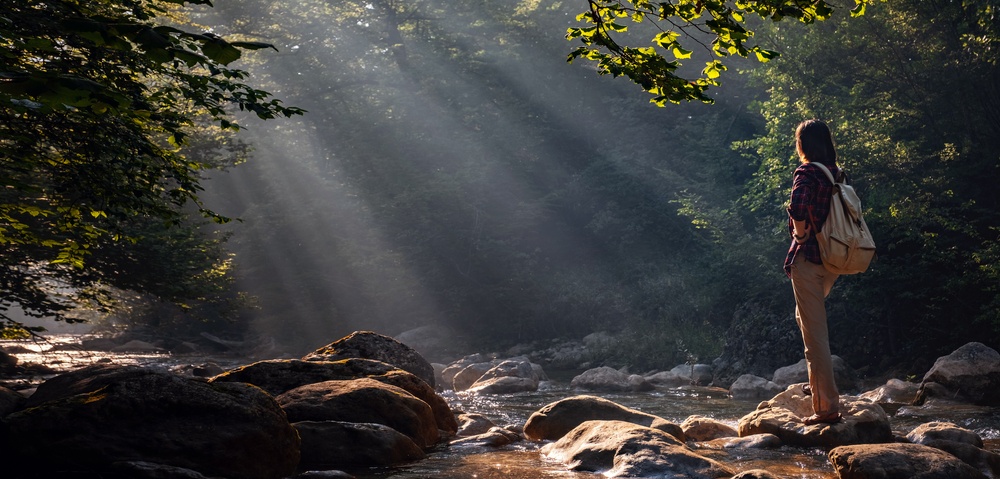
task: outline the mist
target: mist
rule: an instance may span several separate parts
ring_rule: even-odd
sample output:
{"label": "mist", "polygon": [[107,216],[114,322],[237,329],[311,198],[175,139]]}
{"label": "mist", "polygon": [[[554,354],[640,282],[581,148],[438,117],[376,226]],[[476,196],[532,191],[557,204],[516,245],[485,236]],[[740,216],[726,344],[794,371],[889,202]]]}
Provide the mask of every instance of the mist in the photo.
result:
{"label": "mist", "polygon": [[[236,255],[239,289],[255,297],[256,307],[249,311],[255,333],[274,338],[289,351],[306,351],[359,328],[394,335],[416,327],[435,326],[451,335],[456,348],[494,347],[624,328],[638,322],[686,321],[701,325],[716,313],[696,295],[697,281],[685,276],[705,237],[677,212],[679,195],[733,180],[712,178],[707,169],[737,158],[728,144],[753,129],[753,119],[739,113],[745,105],[737,88],[713,106],[697,104],[657,109],[635,84],[600,76],[587,64],[564,61],[572,45],[563,36],[579,6],[541,3],[417,2],[403,6],[387,2],[326,4],[313,2],[220,4],[205,14],[204,23],[233,26],[221,35],[248,35],[274,43],[281,52],[256,55],[244,66],[260,84],[287,103],[309,110],[301,119],[261,122],[246,120],[244,139],[254,147],[251,161],[207,181],[206,205],[237,219],[228,246]],[[726,125],[727,135],[702,135]]]}

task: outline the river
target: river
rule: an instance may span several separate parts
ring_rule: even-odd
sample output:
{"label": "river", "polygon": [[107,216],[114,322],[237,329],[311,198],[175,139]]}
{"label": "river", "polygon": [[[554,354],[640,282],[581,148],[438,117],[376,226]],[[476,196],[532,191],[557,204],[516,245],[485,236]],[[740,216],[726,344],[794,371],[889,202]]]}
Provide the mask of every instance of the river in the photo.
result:
{"label": "river", "polygon": [[[432,450],[424,460],[399,467],[351,471],[358,479],[596,479],[604,475],[568,471],[564,465],[546,460],[538,452],[540,444],[524,441],[498,449],[465,446],[457,447],[442,445]],[[21,362],[43,364],[57,371],[65,371],[100,362],[109,362],[175,369],[211,361],[225,368],[246,364],[245,359],[223,356],[173,356],[166,354],[124,354],[83,351],[68,346],[76,340],[71,336],[56,336],[43,343],[28,341],[0,341],[0,348],[14,352]],[[651,392],[611,394],[603,392],[600,396],[625,406],[658,416],[679,424],[692,415],[708,416],[735,427],[739,418],[754,410],[759,402],[734,400],[718,389],[690,387],[677,389],[662,389]],[[752,469],[765,469],[782,478],[824,479],[837,477],[827,459],[825,450],[787,447],[770,450],[758,449],[722,449],[694,446],[697,453],[721,462],[737,472]],[[549,371],[552,381],[544,382],[538,391],[500,396],[477,396],[445,391],[442,395],[456,411],[482,414],[501,426],[523,425],[531,413],[552,402],[580,393],[569,388],[570,374]],[[948,421],[976,432],[983,438],[988,450],[1000,453],[1000,409],[971,406],[950,405],[919,407],[904,406],[891,419],[892,429],[902,436],[920,424],[933,421]]]}

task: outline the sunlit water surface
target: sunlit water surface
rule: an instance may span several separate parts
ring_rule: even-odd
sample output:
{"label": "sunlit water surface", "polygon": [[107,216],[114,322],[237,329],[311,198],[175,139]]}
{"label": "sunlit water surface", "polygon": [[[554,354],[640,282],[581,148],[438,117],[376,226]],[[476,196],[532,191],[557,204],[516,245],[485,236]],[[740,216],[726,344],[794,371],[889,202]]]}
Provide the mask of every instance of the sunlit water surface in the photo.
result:
{"label": "sunlit water surface", "polygon": [[[569,471],[564,465],[547,460],[538,451],[542,444],[521,442],[498,449],[461,446],[437,446],[424,460],[398,467],[349,471],[360,479],[550,479],[590,479],[604,477],[600,474]],[[98,363],[140,365],[172,370],[211,361],[225,369],[246,363],[246,359],[223,356],[174,356],[164,353],[127,354],[86,351],[71,347],[78,338],[70,336],[56,336],[44,341],[0,341],[0,347],[15,354],[22,363],[44,364],[59,373]],[[637,393],[599,394],[611,401],[679,423],[691,415],[711,417],[735,427],[739,418],[754,410],[759,402],[731,400],[722,389],[692,387]],[[837,478],[827,459],[825,450],[789,447],[772,450],[752,449],[730,449],[693,445],[697,453],[725,464],[736,472],[754,469],[765,469],[782,478],[816,479]],[[552,402],[580,393],[569,388],[568,376],[543,383],[539,391],[501,396],[478,396],[446,391],[442,394],[456,411],[483,414],[501,426],[522,426],[531,413]],[[989,450],[1000,451],[1000,409],[953,405],[945,407],[902,407],[891,419],[893,430],[902,436],[918,425],[929,421],[949,421],[975,431],[983,437]]]}

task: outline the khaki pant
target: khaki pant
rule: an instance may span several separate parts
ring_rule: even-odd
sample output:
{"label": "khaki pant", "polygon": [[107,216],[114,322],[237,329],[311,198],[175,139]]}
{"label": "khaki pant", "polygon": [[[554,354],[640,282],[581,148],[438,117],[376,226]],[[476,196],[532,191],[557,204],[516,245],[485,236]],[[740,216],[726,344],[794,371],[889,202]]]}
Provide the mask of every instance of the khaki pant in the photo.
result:
{"label": "khaki pant", "polygon": [[806,261],[802,256],[798,256],[791,268],[791,278],[796,304],[796,318],[802,335],[811,391],[814,413],[824,415],[839,412],[839,393],[835,382],[830,349],[825,300],[839,275],[827,271],[823,266]]}

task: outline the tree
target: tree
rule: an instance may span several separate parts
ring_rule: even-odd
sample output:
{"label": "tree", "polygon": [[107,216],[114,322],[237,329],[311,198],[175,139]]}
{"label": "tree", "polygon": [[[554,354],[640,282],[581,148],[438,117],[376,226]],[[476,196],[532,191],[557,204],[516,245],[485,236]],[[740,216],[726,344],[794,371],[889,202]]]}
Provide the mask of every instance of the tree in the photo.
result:
{"label": "tree", "polygon": [[[579,40],[584,45],[569,53],[569,61],[582,58],[596,62],[599,73],[627,77],[654,96],[651,101],[661,106],[668,102],[699,101],[710,103],[714,100],[705,94],[710,87],[719,85],[718,79],[727,68],[719,58],[735,55],[747,57],[753,54],[761,63],[777,56],[777,52],[751,43],[755,33],[748,28],[752,16],[777,22],[789,17],[808,24],[829,18],[834,9],[832,4],[823,0],[750,0],[736,1],[733,6],[718,0],[676,0],[668,2],[654,2],[647,0],[588,0],[589,9],[576,18],[589,26],[568,28],[567,38]],[[700,71],[682,68],[682,60],[693,59],[694,47],[709,51],[712,57]],[[852,15],[862,15],[870,0],[856,0]],[[628,46],[629,42],[646,46]]]}
{"label": "tree", "polygon": [[[997,261],[1000,197],[992,179],[1000,175],[997,152],[1000,135],[997,54],[998,24],[980,21],[993,7],[991,1],[966,2],[895,0],[873,4],[862,19],[836,15],[827,22],[807,28],[773,24],[760,29],[761,43],[782,52],[781,60],[763,65],[752,74],[755,83],[767,87],[770,95],[758,106],[766,121],[766,132],[740,145],[760,166],[739,204],[745,214],[768,226],[753,236],[759,241],[788,246],[781,219],[796,158],[790,143],[796,124],[805,118],[821,117],[831,124],[838,144],[839,162],[848,171],[863,200],[868,221],[879,248],[879,258],[868,273],[839,279],[830,301],[832,344],[854,366],[885,367],[902,363],[916,372],[927,366],[929,352],[946,353],[971,340],[992,342],[999,338]],[[720,245],[739,244],[746,232],[735,228]],[[725,226],[706,212],[704,219]]]}
{"label": "tree", "polygon": [[221,159],[185,155],[186,138],[208,121],[227,131],[241,128],[230,117],[234,107],[265,119],[302,114],[302,109],[284,106],[269,94],[244,83],[248,73],[228,66],[241,57],[241,50],[271,48],[266,43],[228,42],[212,33],[191,33],[166,24],[175,6],[186,4],[210,5],[209,0],[103,0],[90,2],[26,0],[6,3],[0,13],[0,233],[0,299],[0,311],[17,304],[32,316],[54,316],[61,320],[73,302],[55,299],[53,292],[63,291],[76,298],[95,287],[120,284],[122,268],[142,269],[142,264],[90,261],[97,250],[123,248],[154,240],[138,233],[135,224],[180,225],[189,212],[186,208],[193,205],[204,215],[223,222],[229,219],[204,207],[199,200],[201,171],[220,165]]}

